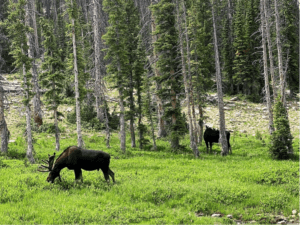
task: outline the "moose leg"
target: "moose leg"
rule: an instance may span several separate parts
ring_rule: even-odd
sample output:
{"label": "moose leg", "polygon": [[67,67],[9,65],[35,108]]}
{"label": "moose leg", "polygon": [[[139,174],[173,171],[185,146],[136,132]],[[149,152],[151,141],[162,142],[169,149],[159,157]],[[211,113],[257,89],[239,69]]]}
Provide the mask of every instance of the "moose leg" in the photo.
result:
{"label": "moose leg", "polygon": [[79,169],[74,169],[75,177],[75,181],[77,181],[81,180],[82,183],[83,181],[82,175],[82,171],[79,167]]}
{"label": "moose leg", "polygon": [[107,167],[102,168],[104,167],[101,168],[101,169],[104,175],[106,181],[109,183],[110,179],[109,178],[109,168]]}
{"label": "moose leg", "polygon": [[108,169],[108,173],[112,179],[115,184],[114,173],[112,170],[111,171],[109,167]]}
{"label": "moose leg", "polygon": [[214,143],[210,142],[210,153],[212,153],[212,144]]}
{"label": "moose leg", "polygon": [[209,152],[209,147],[208,142],[204,142],[206,143],[207,151],[207,155]]}

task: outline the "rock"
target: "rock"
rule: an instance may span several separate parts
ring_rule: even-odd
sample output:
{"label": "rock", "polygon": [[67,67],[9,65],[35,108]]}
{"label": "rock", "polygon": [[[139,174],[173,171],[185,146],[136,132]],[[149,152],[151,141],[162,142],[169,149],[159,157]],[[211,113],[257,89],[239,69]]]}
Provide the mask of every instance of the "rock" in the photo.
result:
{"label": "rock", "polygon": [[227,218],[232,219],[233,217],[233,216],[229,214],[228,216],[227,214]]}
{"label": "rock", "polygon": [[262,109],[258,107],[254,108],[257,110],[261,110]]}
{"label": "rock", "polygon": [[221,217],[222,215],[218,213],[214,213],[216,214],[212,214],[211,217]]}
{"label": "rock", "polygon": [[232,109],[228,107],[224,107],[224,110],[230,110]]}
{"label": "rock", "polygon": [[236,113],[235,114],[236,118],[237,117],[241,116],[241,114],[242,113],[238,112]]}
{"label": "rock", "polygon": [[262,108],[262,110],[267,110],[267,107],[263,107],[265,108]]}
{"label": "rock", "polygon": [[297,214],[297,210],[292,210],[292,214],[295,215]]}
{"label": "rock", "polygon": [[8,144],[9,143],[13,143],[17,140],[9,140]]}
{"label": "rock", "polygon": [[277,224],[286,224],[286,221],[284,220],[277,222]]}
{"label": "rock", "polygon": [[293,223],[294,223],[294,220],[292,219],[288,222]]}
{"label": "rock", "polygon": [[233,97],[233,98],[229,100],[231,101],[238,101],[240,99],[237,97]]}
{"label": "rock", "polygon": [[266,116],[262,116],[263,119],[268,119],[270,117]]}
{"label": "rock", "polygon": [[245,103],[241,103],[241,105],[246,106],[244,105],[248,105]]}
{"label": "rock", "polygon": [[71,112],[72,110],[73,109],[69,107],[65,110],[68,112]]}
{"label": "rock", "polygon": [[245,130],[240,130],[240,133],[247,133],[247,131]]}
{"label": "rock", "polygon": [[227,106],[231,107],[235,107],[235,104],[227,104]]}
{"label": "rock", "polygon": [[196,212],[195,214],[197,217],[204,216],[204,213],[200,212]]}
{"label": "rock", "polygon": [[253,220],[249,222],[250,224],[257,223],[255,222],[257,221]]}

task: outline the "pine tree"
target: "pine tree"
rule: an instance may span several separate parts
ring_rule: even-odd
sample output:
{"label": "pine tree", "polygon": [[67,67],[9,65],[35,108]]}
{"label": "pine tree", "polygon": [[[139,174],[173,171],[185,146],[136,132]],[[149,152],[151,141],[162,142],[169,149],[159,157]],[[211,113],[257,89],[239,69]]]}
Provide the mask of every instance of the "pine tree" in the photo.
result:
{"label": "pine tree", "polygon": [[84,144],[81,132],[81,124],[80,107],[80,103],[86,95],[86,90],[85,85],[88,75],[85,71],[85,61],[83,57],[83,43],[81,39],[81,27],[79,21],[80,18],[77,4],[75,0],[67,0],[67,11],[69,16],[70,22],[68,25],[68,29],[69,35],[72,41],[72,45],[73,53],[69,55],[68,60],[68,69],[74,71],[75,94],[76,108],[76,120],[77,126],[78,146],[83,148]]}
{"label": "pine tree", "polygon": [[21,0],[16,3],[12,0],[10,0],[8,8],[9,8],[9,14],[7,20],[5,21],[10,37],[12,41],[11,46],[11,53],[15,60],[14,65],[22,71],[23,77],[23,82],[24,96],[23,103],[26,109],[26,131],[28,148],[27,149],[26,155],[28,159],[31,163],[35,162],[33,155],[32,135],[31,130],[31,118],[30,107],[29,103],[33,96],[31,83],[30,81],[32,77],[30,71],[32,64],[32,59],[28,57],[27,52],[28,54],[29,47],[27,44],[27,39],[26,34],[33,31],[29,26],[25,25],[25,17],[29,15],[26,12],[26,8],[28,12],[28,6],[26,0]]}
{"label": "pine tree", "polygon": [[120,147],[123,152],[125,152],[126,148],[125,116],[124,93],[126,86],[125,80],[128,79],[127,77],[130,72],[128,68],[129,61],[127,48],[126,45],[128,44],[127,40],[127,36],[126,29],[127,25],[125,20],[126,16],[126,12],[124,9],[122,0],[104,0],[103,2],[104,10],[108,13],[109,17],[109,23],[110,25],[107,29],[107,33],[104,35],[102,37],[108,47],[106,50],[106,54],[105,59],[109,59],[111,61],[107,66],[108,79],[116,85],[114,87],[118,89],[119,94],[120,114]]}
{"label": "pine tree", "polygon": [[159,56],[157,63],[157,66],[161,74],[159,77],[155,77],[155,79],[163,88],[157,93],[161,98],[169,101],[170,102],[164,105],[164,116],[167,120],[171,120],[170,128],[171,148],[175,150],[179,148],[179,139],[182,133],[182,118],[180,106],[177,95],[182,91],[182,77],[179,71],[178,53],[176,48],[178,35],[176,30],[175,17],[175,6],[172,0],[163,0],[151,7],[155,18],[156,28],[155,34],[158,34],[158,38],[154,45],[155,50]]}
{"label": "pine tree", "polygon": [[40,75],[41,84],[46,90],[44,96],[46,99],[46,103],[49,110],[53,110],[54,116],[55,133],[56,143],[56,150],[59,151],[60,147],[59,139],[58,116],[58,112],[57,110],[62,100],[63,85],[65,77],[64,74],[64,64],[62,61],[62,50],[58,48],[56,38],[53,32],[53,23],[46,20],[42,20],[42,29],[44,38],[43,45],[45,49],[44,55],[45,53],[44,61],[42,65],[42,69],[46,72]]}
{"label": "pine tree", "polygon": [[293,153],[292,140],[293,138],[290,132],[289,120],[288,119],[287,115],[287,111],[284,106],[283,102],[281,100],[281,96],[278,96],[278,97],[275,104],[274,115],[274,119],[275,131],[272,133],[271,138],[269,149],[271,156],[275,159],[287,159],[292,157]]}

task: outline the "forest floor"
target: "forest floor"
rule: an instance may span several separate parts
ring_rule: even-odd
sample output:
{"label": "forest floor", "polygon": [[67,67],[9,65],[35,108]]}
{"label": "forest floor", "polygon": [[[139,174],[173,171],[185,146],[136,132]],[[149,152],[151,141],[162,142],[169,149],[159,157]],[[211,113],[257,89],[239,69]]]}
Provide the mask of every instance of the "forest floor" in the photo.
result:
{"label": "forest floor", "polygon": [[[228,224],[248,223],[259,224],[282,223],[299,224],[299,109],[297,101],[289,101],[289,119],[294,140],[293,145],[296,157],[292,160],[278,161],[270,159],[268,151],[269,136],[267,131],[268,120],[265,105],[239,101],[230,101],[230,97],[225,97],[225,103],[229,109],[225,111],[227,129],[233,131],[231,138],[232,154],[225,157],[220,156],[220,148],[217,144],[213,145],[214,154],[207,154],[204,142],[199,148],[201,154],[199,159],[194,159],[187,134],[181,141],[182,149],[175,152],[171,149],[167,138],[157,140],[158,151],[151,151],[150,145],[144,150],[130,147],[130,135],[127,134],[126,154],[120,151],[118,133],[114,132],[111,139],[111,149],[105,147],[105,133],[83,128],[83,137],[86,148],[106,151],[112,156],[110,168],[115,172],[116,183],[107,185],[101,171],[83,171],[83,183],[74,183],[74,172],[67,169],[61,170],[62,182],[56,180],[53,185],[46,182],[47,174],[38,172],[37,168],[42,159],[46,159],[48,154],[53,154],[55,147],[55,135],[46,130],[35,129],[33,133],[36,164],[31,165],[25,157],[26,143],[23,134],[25,130],[25,111],[19,94],[9,94],[6,99],[9,109],[5,112],[7,124],[11,133],[8,156],[0,156],[0,224],[113,224],[139,223],[144,224],[186,224],[190,223],[201,224]],[[67,122],[66,114],[75,109],[72,105],[62,104],[59,110],[66,116],[59,123],[61,131],[61,150],[77,143],[76,125]],[[208,105],[205,110],[208,117],[205,122],[211,126],[218,128],[218,114],[217,105]],[[53,123],[52,113],[44,108],[44,126]],[[7,76],[7,79],[12,81],[16,78]],[[109,107],[114,107],[115,103],[111,102]]]}

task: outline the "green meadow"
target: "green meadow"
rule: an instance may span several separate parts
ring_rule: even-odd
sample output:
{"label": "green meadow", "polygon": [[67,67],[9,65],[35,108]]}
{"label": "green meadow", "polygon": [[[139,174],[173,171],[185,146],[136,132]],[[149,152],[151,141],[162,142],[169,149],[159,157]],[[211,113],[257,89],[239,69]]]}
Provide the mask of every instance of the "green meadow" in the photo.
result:
{"label": "green meadow", "polygon": [[[9,155],[0,157],[0,224],[127,224],[131,223],[152,224],[223,224],[250,223],[264,224],[277,223],[279,217],[285,217],[287,221],[299,222],[299,139],[294,139],[294,148],[296,155],[294,160],[276,161],[271,159],[268,152],[268,139],[262,134],[254,136],[247,135],[236,132],[231,135],[232,154],[225,157],[220,156],[220,148],[217,144],[213,145],[214,154],[207,154],[204,142],[200,149],[201,153],[200,158],[195,159],[190,149],[188,135],[182,142],[182,150],[175,152],[171,150],[167,140],[161,139],[157,141],[158,151],[151,151],[150,147],[142,150],[128,146],[125,155],[119,149],[118,133],[114,133],[111,140],[111,149],[106,149],[104,135],[92,132],[84,136],[85,148],[106,151],[111,155],[111,161],[110,168],[115,172],[116,184],[107,184],[101,171],[83,171],[83,183],[74,182],[74,172],[66,168],[61,171],[62,183],[58,179],[52,184],[46,182],[47,173],[39,173],[37,169],[42,159],[46,159],[48,154],[54,154],[54,137],[41,133],[34,134],[34,144],[36,164],[31,165],[25,158],[26,143],[24,138],[19,136],[14,143],[9,143]],[[61,140],[61,151],[77,142],[77,135],[71,133],[69,137]],[[298,214],[292,216],[292,211],[296,209]],[[221,217],[212,217],[217,212]],[[128,134],[126,143],[130,143]],[[226,217],[232,214],[232,219]]]}

